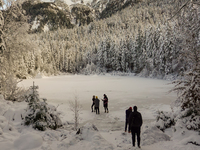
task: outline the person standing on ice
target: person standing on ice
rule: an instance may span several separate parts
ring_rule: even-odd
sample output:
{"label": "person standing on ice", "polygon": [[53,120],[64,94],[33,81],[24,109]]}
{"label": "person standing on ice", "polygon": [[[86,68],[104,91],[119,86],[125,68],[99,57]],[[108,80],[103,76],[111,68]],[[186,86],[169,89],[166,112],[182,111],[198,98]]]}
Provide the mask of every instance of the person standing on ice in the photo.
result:
{"label": "person standing on ice", "polygon": [[92,109],[95,107],[95,95],[93,95],[91,108],[93,113],[93,111],[96,111]]}
{"label": "person standing on ice", "polygon": [[[125,125],[125,133],[127,130],[127,125],[130,129],[129,122],[129,117],[132,112],[132,107],[128,107],[130,108],[125,111],[126,116]],[[129,128],[128,130],[130,130]]]}
{"label": "person standing on ice", "polygon": [[105,97],[102,99],[104,108],[105,109],[105,113],[108,112],[106,113],[110,112],[108,110],[108,98],[106,94],[102,95]]}
{"label": "person standing on ice", "polygon": [[99,103],[100,101],[96,95],[95,102],[95,108],[96,114],[100,114],[99,107]]}
{"label": "person standing on ice", "polygon": [[141,127],[143,122],[141,113],[137,111],[137,106],[134,106],[133,109],[134,111],[130,114],[129,119],[129,126],[130,124],[129,133],[131,130],[132,136],[132,144],[134,148],[135,145],[135,135],[137,135],[137,142],[139,149],[140,147],[140,137]]}

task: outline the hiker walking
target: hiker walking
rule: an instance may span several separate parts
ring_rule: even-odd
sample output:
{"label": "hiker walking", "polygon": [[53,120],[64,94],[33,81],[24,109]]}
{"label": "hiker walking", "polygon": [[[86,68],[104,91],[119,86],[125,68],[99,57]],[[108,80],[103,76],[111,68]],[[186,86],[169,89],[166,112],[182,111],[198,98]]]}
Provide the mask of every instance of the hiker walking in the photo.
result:
{"label": "hiker walking", "polygon": [[105,113],[108,112],[106,113],[110,112],[108,110],[108,98],[106,94],[102,95],[105,97],[102,99],[104,108],[105,109]]}
{"label": "hiker walking", "polygon": [[139,149],[140,147],[140,136],[141,128],[143,121],[142,122],[142,117],[141,113],[137,111],[137,106],[134,106],[133,109],[134,111],[130,114],[129,119],[129,126],[130,124],[129,133],[131,130],[132,136],[132,144],[134,148],[135,144],[135,135],[137,135],[137,142]]}
{"label": "hiker walking", "polygon": [[100,114],[99,109],[99,103],[100,101],[96,95],[95,102],[95,108],[96,114]]}
{"label": "hiker walking", "polygon": [[93,95],[91,108],[93,113],[93,111],[96,111],[92,109],[95,107],[95,95]]}
{"label": "hiker walking", "polygon": [[129,128],[128,130],[130,130],[129,122],[129,117],[132,112],[132,107],[128,107],[130,108],[125,111],[126,116],[125,125],[125,133],[127,130],[127,125]]}

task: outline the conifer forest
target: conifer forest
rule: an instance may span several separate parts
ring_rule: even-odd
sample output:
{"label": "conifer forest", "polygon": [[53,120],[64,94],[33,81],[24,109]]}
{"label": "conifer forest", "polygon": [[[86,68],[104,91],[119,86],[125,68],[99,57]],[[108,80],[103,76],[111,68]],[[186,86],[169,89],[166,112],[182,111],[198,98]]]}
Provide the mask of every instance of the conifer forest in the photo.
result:
{"label": "conifer forest", "polygon": [[[141,76],[157,78],[164,78],[168,76],[179,77],[183,76],[185,72],[189,71],[199,66],[199,46],[200,42],[199,25],[200,3],[194,0],[190,1],[186,0],[139,0],[131,2],[132,4],[111,14],[109,16],[102,12],[100,17],[93,17],[93,19],[86,23],[77,22],[73,24],[69,23],[68,27],[62,26],[67,21],[66,16],[64,22],[54,19],[54,22],[49,21],[49,25],[53,28],[46,31],[44,26],[44,30],[32,30],[30,27],[30,18],[31,10],[29,13],[26,9],[28,4],[26,1],[17,1],[1,12],[4,19],[4,25],[2,29],[4,42],[4,47],[1,51],[1,74],[13,75],[19,79],[23,79],[33,77],[39,73],[46,75],[55,75],[61,73],[95,74],[113,72],[134,73]],[[55,5],[59,5],[60,1],[56,1]],[[41,12],[35,11],[35,13],[43,13]],[[39,19],[40,14],[37,14]]]}

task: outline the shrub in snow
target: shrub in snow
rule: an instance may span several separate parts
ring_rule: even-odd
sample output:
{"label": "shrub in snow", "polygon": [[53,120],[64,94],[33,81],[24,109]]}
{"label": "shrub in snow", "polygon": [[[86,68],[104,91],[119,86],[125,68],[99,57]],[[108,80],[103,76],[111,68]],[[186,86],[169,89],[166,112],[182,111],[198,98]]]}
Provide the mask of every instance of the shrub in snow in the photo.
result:
{"label": "shrub in snow", "polygon": [[173,129],[175,129],[181,126],[183,129],[183,127],[188,129],[189,130],[197,130],[197,132],[200,128],[200,116],[198,111],[193,111],[193,109],[188,109],[182,110],[180,107],[178,110],[178,107],[174,107],[174,111],[176,108],[177,110],[172,112],[168,112],[158,111],[157,114],[158,114],[156,120],[156,124],[155,124],[160,130],[164,131],[164,130],[173,126],[176,127]]}
{"label": "shrub in snow", "polygon": [[19,81],[12,75],[8,73],[5,76],[1,71],[0,74],[0,92],[3,96],[5,100],[16,101],[22,101],[24,100],[23,96],[25,92],[25,90],[17,86],[20,81]]}
{"label": "shrub in snow", "polygon": [[184,111],[183,111],[180,119],[182,120],[183,124],[185,124],[185,127],[190,130],[199,130],[200,132],[199,128],[200,130],[200,115],[198,111],[193,111],[193,109],[188,109]]}
{"label": "shrub in snow", "polygon": [[98,130],[95,125],[94,125],[90,123],[87,123],[81,127],[80,130],[80,134],[77,134],[70,137],[70,136],[62,141],[63,142],[57,145],[57,146],[59,150],[75,149],[90,150],[113,150],[115,149],[113,145],[104,138],[102,136],[98,131]]}
{"label": "shrub in snow", "polygon": [[169,112],[158,111],[157,113],[158,113],[156,120],[156,125],[159,129],[163,131],[167,128],[171,127],[171,126],[175,125],[175,122],[173,113]]}
{"label": "shrub in snow", "polygon": [[98,128],[93,124],[88,123],[86,124],[80,128],[79,129],[77,132],[77,134],[84,134],[88,132],[91,132],[98,131]]}
{"label": "shrub in snow", "polygon": [[[176,84],[174,88],[170,91],[176,91],[179,95],[178,99],[176,100],[173,108],[173,112],[170,113],[158,112],[156,126],[163,131],[167,128],[168,128],[174,125],[174,131],[177,132],[177,130],[182,129],[198,131],[200,132],[200,70],[196,68],[195,67],[192,71],[186,74],[185,75],[183,80],[177,80],[172,83]],[[185,131],[180,135],[184,136]],[[189,142],[194,144],[196,143],[194,142]]]}
{"label": "shrub in snow", "polygon": [[200,70],[198,69],[193,69],[193,71],[186,74],[184,80],[178,81],[176,81],[172,82],[176,84],[174,89],[171,90],[173,91],[177,91],[179,95],[179,97],[176,101],[176,103],[181,109],[179,116],[178,114],[178,119],[181,119],[184,123],[185,124],[187,129],[194,130],[200,130],[200,124],[199,126],[200,118]]}
{"label": "shrub in snow", "polygon": [[45,99],[42,100],[44,101],[40,101],[38,93],[36,89],[38,89],[38,87],[33,84],[34,85],[30,87],[29,93],[26,97],[26,102],[28,102],[28,107],[26,113],[24,124],[27,125],[31,125],[32,123],[33,128],[43,131],[47,129],[47,128],[56,129],[62,126],[62,123],[60,119],[56,113],[56,108],[47,104]]}
{"label": "shrub in snow", "polygon": [[146,126],[143,130],[141,138],[142,138],[142,145],[149,145],[162,141],[169,141],[170,139],[170,137],[164,133],[154,126]]}
{"label": "shrub in snow", "polygon": [[95,64],[93,63],[89,64],[87,64],[86,67],[81,70],[81,73],[86,74],[84,75],[95,74],[96,72],[96,68],[97,68]]}

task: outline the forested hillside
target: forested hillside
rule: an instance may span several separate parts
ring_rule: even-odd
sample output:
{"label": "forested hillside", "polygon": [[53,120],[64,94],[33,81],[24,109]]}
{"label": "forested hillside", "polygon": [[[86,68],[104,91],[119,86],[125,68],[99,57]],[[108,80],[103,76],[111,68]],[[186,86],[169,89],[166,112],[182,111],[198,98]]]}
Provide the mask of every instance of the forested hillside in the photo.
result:
{"label": "forested hillside", "polygon": [[[3,53],[3,63],[16,77],[21,78],[33,77],[39,73],[47,75],[58,74],[59,72],[91,74],[92,73],[102,73],[116,71],[128,73],[133,73],[148,77],[164,78],[169,75],[178,76],[182,76],[184,72],[190,70],[195,64],[193,60],[199,58],[199,20],[200,6],[198,1],[178,0],[145,0],[141,1],[127,1],[125,6],[123,2],[123,7],[116,8],[111,15],[107,16],[94,19],[90,13],[90,20],[86,17],[85,23],[81,24],[80,22],[73,25],[69,22],[60,21],[64,18],[68,19],[62,14],[59,19],[57,14],[54,18],[54,24],[46,18],[42,20],[48,23],[57,27],[50,31],[46,31],[34,32],[30,31],[30,14],[39,13],[39,16],[44,18],[42,10],[48,11],[42,7],[39,11],[28,11],[33,6],[28,7],[28,2],[22,3],[18,3],[19,13],[4,13],[5,17],[4,34],[7,49]],[[71,26],[70,28],[64,28],[60,25],[69,23]],[[72,11],[80,13],[80,6]],[[62,5],[53,4],[58,8],[62,7]],[[50,7],[50,4],[44,4],[45,7]],[[72,10],[65,7],[66,12]],[[58,14],[59,9],[56,8]],[[53,9],[51,12],[55,12]]]}

